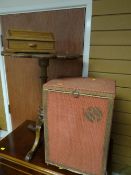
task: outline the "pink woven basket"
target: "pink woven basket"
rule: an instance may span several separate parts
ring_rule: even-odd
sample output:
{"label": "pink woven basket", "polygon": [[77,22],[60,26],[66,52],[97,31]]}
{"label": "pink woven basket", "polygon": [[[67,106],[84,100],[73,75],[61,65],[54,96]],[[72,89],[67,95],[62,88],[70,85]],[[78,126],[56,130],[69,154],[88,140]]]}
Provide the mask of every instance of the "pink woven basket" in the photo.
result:
{"label": "pink woven basket", "polygon": [[85,174],[96,175],[103,175],[106,170],[107,155],[108,149],[109,140],[111,124],[112,116],[113,103],[115,95],[115,85],[114,81],[103,79],[79,78],[69,78],[67,79],[53,80],[44,85],[44,91],[43,95],[45,103],[44,104],[44,108],[46,113],[45,124],[45,148],[46,156],[45,158],[47,163],[55,165],[65,169],[79,173]]}

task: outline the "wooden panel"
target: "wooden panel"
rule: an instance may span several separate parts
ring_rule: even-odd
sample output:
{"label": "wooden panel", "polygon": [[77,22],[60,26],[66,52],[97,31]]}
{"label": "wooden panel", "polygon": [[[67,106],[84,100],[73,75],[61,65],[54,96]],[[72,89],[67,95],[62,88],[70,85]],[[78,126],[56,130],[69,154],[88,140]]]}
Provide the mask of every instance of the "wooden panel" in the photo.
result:
{"label": "wooden panel", "polygon": [[121,61],[113,60],[102,60],[90,59],[89,67],[89,71],[103,72],[108,73],[106,72],[113,73],[120,73],[127,74],[131,74],[131,61],[123,61],[119,60]]}
{"label": "wooden panel", "polygon": [[125,13],[131,13],[131,1],[129,0],[114,0],[116,1],[112,0],[101,0],[99,1],[94,1],[93,4],[93,15],[103,15],[110,14]]}
{"label": "wooden panel", "polygon": [[82,60],[80,59],[76,60],[65,60],[67,61],[63,60],[64,61],[60,60],[50,60],[50,63],[48,69],[48,80],[55,78],[66,77],[76,77],[81,76],[82,72]]}
{"label": "wooden panel", "polygon": [[125,15],[117,15],[101,16],[94,16],[92,19],[92,30],[116,30],[127,29],[131,29],[131,14],[125,14],[127,15],[123,14]]}
{"label": "wooden panel", "polygon": [[[112,137],[114,141],[113,148],[113,160],[112,164],[113,172],[119,172],[123,167],[124,169],[127,165],[124,164],[131,164],[131,130],[131,99],[131,72],[130,70],[131,64],[128,68],[128,64],[130,64],[131,58],[130,49],[131,51],[131,7],[130,9],[131,4],[131,0],[111,0],[109,1],[102,0],[98,1],[93,1],[93,12],[92,25],[91,44],[90,57],[89,76],[110,78],[116,80],[117,92],[117,98],[122,100],[115,100],[115,106],[114,110],[115,110],[113,118]],[[126,156],[130,157],[129,159]]]}
{"label": "wooden panel", "polygon": [[[2,17],[3,21],[3,28],[4,33],[9,29],[17,29],[30,30],[42,32],[53,32],[56,42],[56,49],[58,52],[75,53],[73,52],[81,53],[81,52],[83,48],[83,42],[84,22],[85,10],[84,8],[82,9],[73,9],[63,10],[48,12],[43,12],[26,14],[8,15]],[[74,23],[75,21],[75,25],[73,25]]]}
{"label": "wooden panel", "polygon": [[[129,164],[130,167],[131,165],[131,158],[130,157],[126,157],[115,154],[112,156],[112,158],[113,162],[122,164],[126,164],[127,166],[124,167],[127,168]],[[131,171],[131,170],[130,169],[130,171]]]}
{"label": "wooden panel", "polygon": [[94,72],[89,72],[89,76],[94,77],[109,78],[115,81],[116,81],[116,86],[125,87],[130,87],[131,89],[131,75],[119,74],[108,73]]}
{"label": "wooden panel", "polygon": [[113,172],[121,172],[121,170],[123,170],[126,166],[127,168],[127,165],[118,163],[112,163],[112,168]]}
{"label": "wooden panel", "polygon": [[15,58],[6,58],[6,66],[8,81],[8,85],[10,104],[10,108],[12,117],[13,129],[27,119],[29,119],[36,120],[39,106],[40,102],[40,85],[39,76],[40,72],[37,61],[36,59],[29,59],[27,58],[26,60]]}
{"label": "wooden panel", "polygon": [[[64,10],[48,12],[44,12],[25,14],[12,15],[2,16],[4,36],[8,29],[13,29],[30,30],[44,32],[53,32],[56,40],[56,48],[57,52],[64,53],[82,53],[83,47],[84,18],[85,14],[85,9],[76,9]],[[28,119],[36,119],[40,102],[40,81],[39,77],[40,75],[40,71],[37,60],[29,59],[14,59],[8,58],[7,60],[6,58],[7,76],[8,84],[10,101],[11,105],[11,110],[13,125],[14,128],[18,126],[23,120]],[[82,59],[78,61],[67,61],[63,62],[63,61],[52,60],[48,69],[48,78],[50,79],[62,76],[81,76],[82,68]]]}
{"label": "wooden panel", "polygon": [[0,163],[0,171],[1,175],[7,174],[6,175],[12,174],[13,175],[13,174],[26,175],[32,175],[28,173],[23,171],[22,170],[17,168],[4,163]]}
{"label": "wooden panel", "polygon": [[92,31],[91,38],[91,45],[123,45],[121,46],[126,45],[131,45],[131,31],[94,31],[93,33]]}
{"label": "wooden panel", "polygon": [[129,136],[125,136],[117,134],[112,133],[111,138],[113,139],[113,143],[115,144],[124,145],[122,146],[127,146],[131,147],[131,137]]}
{"label": "wooden panel", "polygon": [[131,138],[131,125],[127,125],[115,123],[113,123],[112,128],[112,133],[119,134],[127,136],[130,136]]}
{"label": "wooden panel", "polygon": [[127,47],[123,46],[91,46],[90,53],[90,58],[94,58],[97,59],[101,58],[102,59],[110,59],[115,60],[113,59],[120,60],[131,60],[131,54],[130,49],[131,51],[131,46],[125,46]]}
{"label": "wooden panel", "polygon": [[131,101],[131,89],[129,88],[124,88],[116,87],[116,99],[126,100]]}
{"label": "wooden panel", "polygon": [[131,101],[117,100],[115,100],[115,111],[126,112],[131,113]]}
{"label": "wooden panel", "polygon": [[6,130],[7,126],[6,125],[5,110],[4,107],[4,102],[2,88],[1,79],[1,75],[0,78],[0,129]]}
{"label": "wooden panel", "polygon": [[116,154],[123,156],[131,157],[131,147],[123,146],[115,144],[113,146],[113,153]]}
{"label": "wooden panel", "polygon": [[118,123],[129,124],[131,125],[131,113],[115,112],[113,116],[113,121]]}

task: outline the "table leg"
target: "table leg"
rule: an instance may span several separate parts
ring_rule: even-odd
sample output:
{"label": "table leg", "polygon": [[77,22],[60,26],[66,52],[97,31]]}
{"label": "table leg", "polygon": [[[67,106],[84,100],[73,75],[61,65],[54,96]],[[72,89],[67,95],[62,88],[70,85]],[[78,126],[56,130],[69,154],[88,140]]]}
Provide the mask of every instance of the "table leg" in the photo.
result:
{"label": "table leg", "polygon": [[[39,114],[38,120],[36,121],[35,134],[35,140],[33,145],[31,149],[27,154],[25,157],[26,162],[27,161],[30,161],[32,159],[33,155],[35,152],[38,146],[40,139],[41,133],[41,129],[44,123],[44,113],[42,105],[43,105],[42,94],[42,88],[43,84],[47,81],[47,68],[49,64],[49,59],[39,59],[39,65],[41,68],[41,77],[40,75],[41,81],[41,102]],[[34,126],[30,127],[31,128],[34,128],[32,127]],[[35,129],[31,129],[33,130]]]}
{"label": "table leg", "polygon": [[43,118],[40,118],[40,116],[36,122],[36,130],[35,128],[36,131],[35,132],[36,134],[34,143],[31,149],[27,154],[25,157],[26,162],[27,161],[30,161],[32,158],[36,150],[39,143],[40,138],[41,134],[41,130],[43,123]]}

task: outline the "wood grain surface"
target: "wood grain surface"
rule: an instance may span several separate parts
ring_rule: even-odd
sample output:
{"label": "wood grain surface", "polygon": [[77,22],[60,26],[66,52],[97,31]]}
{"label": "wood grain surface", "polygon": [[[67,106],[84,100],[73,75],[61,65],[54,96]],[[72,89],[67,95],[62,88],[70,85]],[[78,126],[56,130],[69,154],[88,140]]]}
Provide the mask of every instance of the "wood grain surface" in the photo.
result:
{"label": "wood grain surface", "polygon": [[113,157],[112,160],[112,164],[113,172],[119,173],[123,168],[128,169],[127,163],[130,167],[131,165],[130,154],[128,156],[127,149],[129,153],[131,152],[130,144],[131,142],[130,138],[131,138],[130,132],[131,125],[130,121],[131,113],[131,100],[130,96],[131,92],[131,73],[130,69],[131,65],[131,10],[131,0],[112,0],[108,1],[102,0],[98,0],[93,2],[93,9],[92,26],[91,41],[91,45],[89,75],[95,77],[104,77],[104,78],[108,77],[114,80],[116,80],[117,92],[114,108],[115,113],[114,114],[112,134],[113,141],[113,145],[114,149],[112,153]]}
{"label": "wood grain surface", "polygon": [[[59,53],[82,54],[83,50],[83,43],[84,27],[84,23],[85,9],[61,10],[60,11],[44,12],[25,14],[11,15],[3,16],[2,18],[3,30],[4,38],[8,29],[14,29],[29,30],[43,32],[53,32],[55,37],[56,43],[56,51]],[[38,61],[35,59],[31,59],[27,58],[23,59],[17,58],[6,57],[6,67],[8,86],[11,109],[13,128],[16,128],[20,123],[26,119],[36,119],[41,96],[40,91],[40,69],[38,65]],[[69,61],[51,60],[48,69],[48,79],[59,77],[72,76],[81,76],[82,72],[82,58],[78,60]],[[4,45],[6,46],[6,42],[4,39]]]}
{"label": "wood grain surface", "polygon": [[[34,141],[35,133],[31,131],[26,127],[30,124],[36,125],[35,124],[35,123],[29,120],[25,122],[15,130],[6,137],[6,138],[1,141],[0,142],[0,147],[5,147],[5,149],[4,151],[0,150],[0,175],[24,175],[26,174],[31,175],[75,175],[75,173],[72,173],[66,170],[63,170],[58,168],[54,166],[48,165],[45,163],[44,154],[44,150],[43,137],[41,137],[41,141],[39,147],[39,148],[33,158],[29,163],[24,160],[25,158],[25,156],[30,149]],[[43,132],[41,133],[42,135],[40,136],[43,136]],[[23,134],[24,132],[24,136]]]}

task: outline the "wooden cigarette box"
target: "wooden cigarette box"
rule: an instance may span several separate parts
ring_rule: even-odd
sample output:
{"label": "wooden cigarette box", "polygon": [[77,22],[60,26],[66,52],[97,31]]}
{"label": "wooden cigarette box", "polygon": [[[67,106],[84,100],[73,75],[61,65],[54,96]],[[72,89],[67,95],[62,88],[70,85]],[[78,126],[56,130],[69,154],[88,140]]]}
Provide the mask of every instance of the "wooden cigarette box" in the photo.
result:
{"label": "wooden cigarette box", "polygon": [[7,46],[4,52],[23,53],[23,52],[32,53],[54,53],[55,51],[55,42],[54,38],[53,33],[37,32],[30,31],[14,30],[8,30],[6,37],[7,41]]}
{"label": "wooden cigarette box", "polygon": [[61,79],[52,80],[46,83],[43,88],[43,103],[45,114],[45,120],[44,124],[45,132],[45,159],[46,163],[55,165],[62,168],[75,172],[82,174],[93,175],[104,175],[106,168],[107,157],[110,134],[112,120],[112,116],[113,106],[115,94],[115,82],[111,80],[98,78],[99,79],[85,78],[67,78]]}

